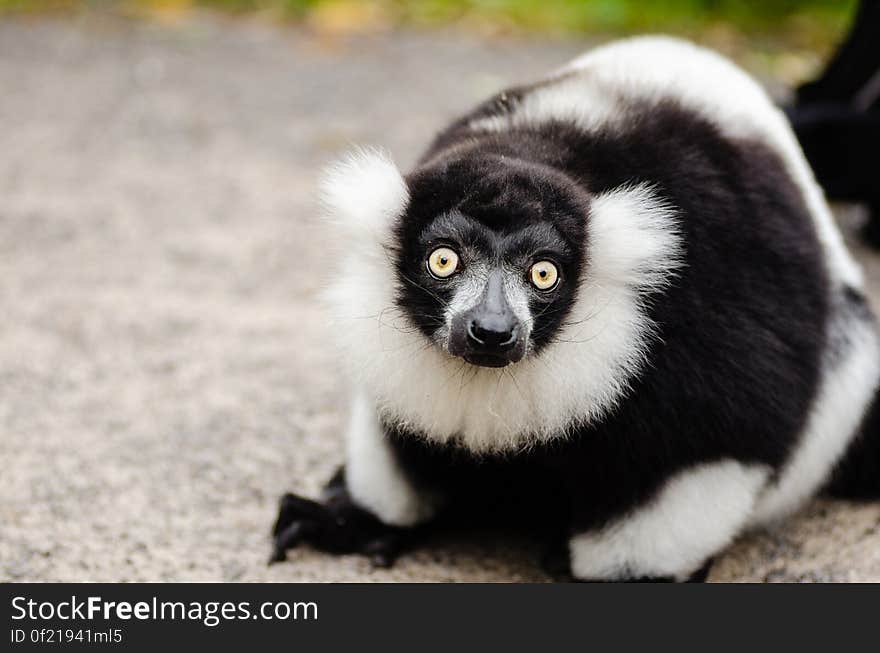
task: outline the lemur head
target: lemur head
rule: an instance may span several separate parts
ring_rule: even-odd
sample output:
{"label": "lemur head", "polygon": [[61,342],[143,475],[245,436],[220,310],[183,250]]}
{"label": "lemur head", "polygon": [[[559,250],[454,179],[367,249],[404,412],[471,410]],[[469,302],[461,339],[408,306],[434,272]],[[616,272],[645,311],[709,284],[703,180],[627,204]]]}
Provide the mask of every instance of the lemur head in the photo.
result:
{"label": "lemur head", "polygon": [[[500,368],[520,361],[547,346],[564,323],[574,300],[583,270],[587,200],[560,172],[497,155],[464,156],[435,166],[423,165],[404,180],[386,157],[372,153],[362,153],[334,172],[329,183],[331,209],[360,213],[347,219],[363,221],[368,228],[352,235],[357,238],[380,239],[386,258],[386,278],[376,281],[394,285],[393,302],[399,313],[433,345],[475,366]],[[359,200],[337,196],[344,188],[362,194]]]}
{"label": "lemur head", "polygon": [[550,341],[568,314],[581,276],[587,204],[574,187],[559,173],[502,156],[482,155],[418,169],[408,179],[409,203],[395,230],[398,245],[395,262],[399,285],[396,303],[425,336],[448,353],[480,367],[504,367],[535,353]]}
{"label": "lemur head", "polygon": [[427,161],[405,178],[385,154],[361,150],[333,168],[325,180],[325,198],[336,229],[332,244],[340,251],[328,294],[340,360],[357,390],[368,394],[384,420],[401,424],[442,442],[463,437],[474,450],[497,450],[518,446],[520,432],[547,439],[571,426],[597,417],[616,403],[643,366],[657,329],[646,309],[655,293],[667,287],[682,264],[682,248],[675,210],[651,184],[625,182],[592,195],[552,169],[495,155],[445,153],[442,162]]}

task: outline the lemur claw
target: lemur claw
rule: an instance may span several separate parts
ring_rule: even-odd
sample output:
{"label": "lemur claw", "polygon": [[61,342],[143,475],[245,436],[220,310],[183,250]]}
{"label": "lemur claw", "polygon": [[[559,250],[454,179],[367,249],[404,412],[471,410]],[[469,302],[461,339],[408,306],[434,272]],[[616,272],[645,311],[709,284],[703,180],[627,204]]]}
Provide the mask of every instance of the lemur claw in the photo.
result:
{"label": "lemur claw", "polygon": [[268,564],[286,560],[286,552],[302,543],[306,543],[322,551],[339,554],[350,553],[359,553],[368,557],[374,567],[391,567],[402,549],[405,531],[382,523],[372,515],[354,504],[343,487],[334,486],[333,481],[325,493],[325,501],[321,503],[296,495],[288,493],[281,498],[278,516],[273,529],[274,545]]}

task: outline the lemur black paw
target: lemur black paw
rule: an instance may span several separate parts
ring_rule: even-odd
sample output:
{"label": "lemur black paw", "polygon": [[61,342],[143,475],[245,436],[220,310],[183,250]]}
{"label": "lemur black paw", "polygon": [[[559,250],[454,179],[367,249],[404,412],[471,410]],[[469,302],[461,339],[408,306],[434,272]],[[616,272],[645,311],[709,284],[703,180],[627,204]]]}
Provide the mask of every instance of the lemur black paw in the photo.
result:
{"label": "lemur black paw", "polygon": [[285,560],[287,551],[305,542],[317,549],[333,554],[356,553],[366,555],[375,567],[390,567],[401,551],[407,531],[384,524],[372,515],[354,504],[337,474],[327,487],[322,503],[289,493],[281,498],[278,516],[273,529],[274,545],[269,564]]}
{"label": "lemur black paw", "polygon": [[554,542],[546,548],[541,558],[541,566],[544,572],[555,582],[570,582],[574,581],[570,565],[570,556],[567,541],[561,539]]}

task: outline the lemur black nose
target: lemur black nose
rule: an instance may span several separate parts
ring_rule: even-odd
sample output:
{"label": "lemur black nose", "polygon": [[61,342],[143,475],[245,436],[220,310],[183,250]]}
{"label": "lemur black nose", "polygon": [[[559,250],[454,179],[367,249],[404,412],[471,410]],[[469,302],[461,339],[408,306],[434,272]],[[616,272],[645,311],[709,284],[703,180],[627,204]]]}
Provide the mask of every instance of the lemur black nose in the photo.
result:
{"label": "lemur black nose", "polygon": [[475,306],[455,317],[451,325],[448,348],[451,354],[464,358],[468,363],[484,367],[501,367],[517,362],[523,358],[526,348],[526,341],[523,335],[528,333],[514,313],[505,296],[503,274],[499,269],[490,273],[482,296]]}
{"label": "lemur black nose", "polygon": [[508,320],[483,320],[473,319],[468,322],[467,331],[468,339],[475,348],[488,351],[501,352],[507,351],[517,343],[517,325]]}

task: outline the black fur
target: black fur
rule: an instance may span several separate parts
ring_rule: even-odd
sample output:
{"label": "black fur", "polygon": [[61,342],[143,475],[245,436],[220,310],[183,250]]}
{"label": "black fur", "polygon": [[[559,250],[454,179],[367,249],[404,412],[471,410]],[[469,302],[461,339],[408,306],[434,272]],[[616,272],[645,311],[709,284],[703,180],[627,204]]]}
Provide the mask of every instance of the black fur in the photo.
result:
{"label": "black fur", "polygon": [[875,397],[864,420],[859,437],[851,444],[847,453],[836,469],[827,487],[828,493],[833,497],[861,500],[873,500],[880,499],[880,403]]}
{"label": "black fur", "polygon": [[[858,436],[850,445],[843,459],[839,462],[826,487],[826,492],[833,497],[861,500],[871,500],[880,498],[880,401],[876,395],[863,417]],[[845,306],[840,310],[844,314],[849,314],[859,319],[866,320],[873,319],[865,298],[855,291],[848,290],[842,299]],[[848,345],[844,333],[831,342],[832,354]]]}
{"label": "black fur", "polygon": [[830,198],[867,203],[870,217],[863,234],[872,245],[880,247],[880,191],[876,182],[880,148],[880,89],[877,85],[877,76],[880,72],[880,2],[876,0],[862,0],[850,31],[819,78],[801,86],[797,91],[795,104],[788,109],[788,114],[798,138],[818,180]]}
{"label": "black fur", "polygon": [[[629,183],[648,181],[678,209],[687,247],[685,265],[672,285],[651,307],[651,315],[661,329],[650,363],[625,402],[602,423],[591,425],[567,440],[511,456],[475,458],[441,449],[409,435],[395,439],[406,466],[419,483],[436,476],[438,487],[466,488],[468,498],[487,495],[482,486],[499,486],[490,471],[522,467],[511,484],[533,489],[549,487],[537,478],[550,472],[572,504],[571,526],[576,530],[593,528],[647,500],[673,472],[695,464],[729,458],[781,467],[802,429],[818,381],[828,309],[826,274],[809,215],[778,157],[760,143],[727,141],[713,125],[669,101],[636,112],[639,117],[626,131],[588,135],[562,124],[474,137],[459,146],[457,132],[442,134],[427,156],[428,163],[412,175],[413,207],[403,221],[409,233],[421,233],[443,205],[468,196],[474,188],[487,189],[489,215],[505,214],[534,183],[517,183],[516,171],[530,165],[563,171],[591,195]],[[443,306],[417,289],[400,301],[403,308],[417,306],[418,314],[439,316]],[[421,179],[442,179],[431,186],[438,201],[423,209]],[[542,197],[551,206],[567,202],[568,192],[547,189]],[[514,229],[529,221],[513,211],[505,228]],[[506,187],[481,181],[507,175],[512,179]],[[538,316],[535,325],[551,338],[555,326],[545,327]],[[400,260],[406,259],[412,240],[404,238]],[[507,159],[516,161],[513,174],[504,170]],[[417,247],[412,259],[423,260],[423,250]],[[572,208],[562,213],[569,223]]]}

